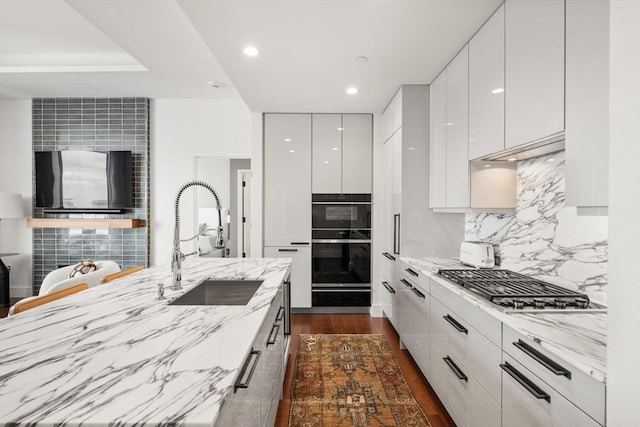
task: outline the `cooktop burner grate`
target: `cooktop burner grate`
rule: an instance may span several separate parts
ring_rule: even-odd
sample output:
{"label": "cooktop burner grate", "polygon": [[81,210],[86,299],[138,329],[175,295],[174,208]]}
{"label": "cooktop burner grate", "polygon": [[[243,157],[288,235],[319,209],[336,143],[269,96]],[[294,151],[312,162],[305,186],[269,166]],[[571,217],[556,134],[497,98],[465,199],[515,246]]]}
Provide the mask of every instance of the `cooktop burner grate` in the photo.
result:
{"label": "cooktop burner grate", "polygon": [[479,294],[492,301],[497,298],[588,298],[587,295],[569,290],[561,287],[508,270],[439,270],[438,275]]}

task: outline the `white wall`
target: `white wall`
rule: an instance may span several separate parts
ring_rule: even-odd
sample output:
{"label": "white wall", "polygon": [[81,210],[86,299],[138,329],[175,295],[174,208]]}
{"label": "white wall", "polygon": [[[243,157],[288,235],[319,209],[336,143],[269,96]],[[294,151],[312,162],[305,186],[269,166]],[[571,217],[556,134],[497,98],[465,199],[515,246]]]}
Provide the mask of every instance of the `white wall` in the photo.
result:
{"label": "white wall", "polygon": [[[194,156],[231,156],[241,158],[251,157],[252,141],[252,115],[242,100],[191,100],[159,99],[151,102],[151,265],[169,262],[173,238],[174,222],[174,199],[179,188],[187,182],[194,179]],[[181,238],[189,237],[193,230],[194,189],[187,189],[180,200]],[[254,219],[261,221],[261,216]]]}
{"label": "white wall", "polygon": [[640,347],[637,329],[640,324],[640,271],[637,267],[640,259],[640,28],[640,2],[612,0],[610,11],[610,123],[609,242],[608,338],[607,353],[608,376],[607,381],[607,425],[612,427],[640,426]]}
{"label": "white wall", "polygon": [[[31,100],[0,100],[0,192],[19,193],[23,195],[23,202],[26,216],[31,216],[32,172],[32,161]],[[21,255],[3,258],[3,262],[11,267],[10,280],[11,288],[10,293],[11,297],[22,297],[31,295],[32,275],[32,231],[26,227],[26,220],[7,219],[0,221],[0,252],[17,252]]]}

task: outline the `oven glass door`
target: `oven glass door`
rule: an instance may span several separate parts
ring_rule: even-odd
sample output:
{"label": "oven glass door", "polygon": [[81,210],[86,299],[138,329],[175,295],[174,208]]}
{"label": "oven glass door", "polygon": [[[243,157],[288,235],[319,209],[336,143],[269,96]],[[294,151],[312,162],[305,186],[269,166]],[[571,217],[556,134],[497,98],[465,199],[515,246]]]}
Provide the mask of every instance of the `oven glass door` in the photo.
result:
{"label": "oven glass door", "polygon": [[359,242],[351,240],[341,241],[337,240],[336,243],[312,243],[312,282],[314,287],[333,287],[345,284],[355,285],[360,284],[369,286],[371,282],[370,273],[371,269],[370,264],[370,241]]}

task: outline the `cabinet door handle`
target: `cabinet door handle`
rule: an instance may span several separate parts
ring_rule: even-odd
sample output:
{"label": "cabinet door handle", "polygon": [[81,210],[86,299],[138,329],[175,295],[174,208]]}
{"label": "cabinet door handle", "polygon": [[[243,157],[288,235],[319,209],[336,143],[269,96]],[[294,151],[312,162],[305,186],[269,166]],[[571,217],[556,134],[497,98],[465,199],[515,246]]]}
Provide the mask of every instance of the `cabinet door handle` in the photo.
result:
{"label": "cabinet door handle", "polygon": [[411,289],[413,288],[411,284],[407,281],[404,279],[400,279],[401,283],[403,283],[403,284]]}
{"label": "cabinet door handle", "polygon": [[445,362],[458,378],[458,379],[463,380],[468,382],[468,378],[464,373],[455,363],[449,356],[447,356],[443,358]]}
{"label": "cabinet door handle", "polygon": [[309,245],[309,242],[292,242],[289,244],[294,245]]}
{"label": "cabinet door handle", "polygon": [[412,290],[412,292],[420,298],[425,299],[425,295],[416,288],[414,287],[410,290]]}
{"label": "cabinet door handle", "polygon": [[283,319],[284,315],[284,307],[281,306],[279,309],[278,313],[276,317],[276,321],[281,321]]}
{"label": "cabinet door handle", "polygon": [[296,252],[299,250],[297,249],[278,249],[279,252]]}
{"label": "cabinet door handle", "polygon": [[394,294],[396,293],[395,289],[389,285],[389,283],[385,281],[381,281],[382,285],[386,288],[389,293]]}
{"label": "cabinet door handle", "polygon": [[468,334],[468,329],[466,328],[462,325],[456,320],[448,314],[443,316],[444,319],[458,331],[465,334]]}
{"label": "cabinet door handle", "polygon": [[[252,350],[247,358],[239,375],[238,380],[234,385],[234,393],[240,388],[248,388],[258,363],[261,353],[261,351],[252,349]],[[248,369],[248,374],[246,379],[247,380],[243,382],[242,380],[247,373]],[[251,364],[252,359],[253,363]],[[250,363],[251,367],[249,368]]]}
{"label": "cabinet door handle", "polygon": [[507,362],[499,365],[501,368],[521,385],[535,397],[538,399],[543,399],[550,403],[550,395],[546,393],[535,384]]}
{"label": "cabinet door handle", "polygon": [[273,345],[276,343],[278,334],[280,327],[281,326],[277,323],[273,325],[266,343],[266,346]]}
{"label": "cabinet door handle", "polygon": [[571,379],[571,372],[548,357],[538,351],[534,348],[529,345],[525,342],[519,339],[517,342],[513,342],[513,345],[535,360],[556,375],[560,376],[560,375],[564,376],[569,379]]}
{"label": "cabinet door handle", "polygon": [[392,255],[387,252],[383,252],[382,254],[388,259],[394,261],[396,261],[396,258]]}
{"label": "cabinet door handle", "polygon": [[397,255],[399,254],[400,246],[400,214],[394,214],[394,228],[393,249],[393,253]]}
{"label": "cabinet door handle", "polygon": [[406,271],[410,274],[416,277],[420,276],[419,275],[419,274],[410,268],[408,268],[404,270]]}

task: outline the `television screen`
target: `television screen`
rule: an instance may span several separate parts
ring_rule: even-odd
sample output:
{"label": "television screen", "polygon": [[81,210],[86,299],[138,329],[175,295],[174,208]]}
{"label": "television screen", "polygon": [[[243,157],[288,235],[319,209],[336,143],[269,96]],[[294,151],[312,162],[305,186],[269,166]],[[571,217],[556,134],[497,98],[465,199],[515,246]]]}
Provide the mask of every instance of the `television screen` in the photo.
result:
{"label": "television screen", "polygon": [[101,152],[75,150],[35,152],[36,182],[36,207],[81,211],[88,211],[133,208],[132,182],[132,151],[115,151]]}

